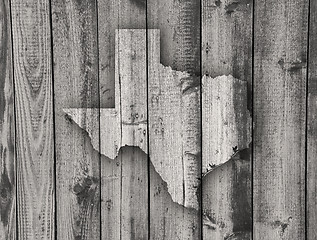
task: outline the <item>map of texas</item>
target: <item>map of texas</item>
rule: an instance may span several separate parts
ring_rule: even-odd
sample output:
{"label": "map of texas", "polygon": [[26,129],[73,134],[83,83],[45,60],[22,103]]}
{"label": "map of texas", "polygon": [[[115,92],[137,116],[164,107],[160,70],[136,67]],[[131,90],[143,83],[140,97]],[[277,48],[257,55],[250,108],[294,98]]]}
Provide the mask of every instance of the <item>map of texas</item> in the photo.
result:
{"label": "map of texas", "polygon": [[[166,183],[173,201],[188,208],[198,209],[197,190],[201,173],[201,163],[200,98],[200,77],[191,76],[187,73],[173,70],[169,67],[163,66],[160,62],[160,35],[159,30],[148,30],[148,49],[146,49],[146,31],[141,29],[127,30],[121,29],[116,32],[116,58],[115,79],[116,103],[115,108],[100,109],[94,108],[69,108],[64,110],[77,124],[89,134],[93,147],[107,157],[114,159],[123,145],[140,147],[149,156],[155,169]],[[245,105],[245,111],[235,115],[232,105],[233,96],[217,96],[223,91],[227,92],[235,86],[245,89],[246,83],[231,77],[222,76],[214,79],[203,76],[202,83],[214,95],[210,98],[205,94],[205,101],[210,103],[213,108],[213,112],[221,116],[220,123],[210,119],[204,119],[210,122],[209,132],[218,134],[226,147],[217,149],[217,138],[205,153],[215,156],[211,160],[204,163],[203,170],[205,166],[219,165],[230,159],[233,153],[232,146],[241,149],[246,148],[249,143],[249,135],[248,128],[250,119]],[[244,125],[242,139],[229,137],[237,135],[233,126],[240,121]],[[245,97],[235,98],[239,100],[236,104],[244,104]],[[95,124],[96,119],[100,118],[100,129],[96,129]],[[229,130],[222,134],[217,133],[218,128]],[[212,140],[212,136],[202,135]],[[227,112],[223,117],[222,112]],[[148,62],[146,55],[148,51]]]}

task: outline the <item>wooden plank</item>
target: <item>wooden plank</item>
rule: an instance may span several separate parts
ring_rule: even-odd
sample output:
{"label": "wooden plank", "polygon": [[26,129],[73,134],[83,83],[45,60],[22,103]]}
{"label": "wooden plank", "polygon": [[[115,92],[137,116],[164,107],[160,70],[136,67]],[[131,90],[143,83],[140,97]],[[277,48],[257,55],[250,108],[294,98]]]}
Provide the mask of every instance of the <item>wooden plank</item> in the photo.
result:
{"label": "wooden plank", "polygon": [[245,81],[249,82],[249,88],[251,91],[252,71],[252,0],[202,0],[202,67],[203,75],[207,75],[213,78],[223,75],[232,75],[236,78]]}
{"label": "wooden plank", "polygon": [[54,141],[53,118],[53,92],[50,37],[50,18],[49,1],[41,1],[41,2],[29,0],[24,1],[16,0],[11,1],[12,19],[14,71],[16,115],[17,181],[17,189],[18,239],[55,239],[55,229],[54,225],[55,221],[54,182]]}
{"label": "wooden plank", "polygon": [[[116,41],[116,76],[115,80],[116,92],[116,108],[68,108],[64,110],[70,118],[80,127],[86,131],[91,139],[91,143],[93,148],[102,154],[102,202],[103,230],[102,239],[112,239],[129,238],[138,236],[143,238],[147,237],[148,207],[148,176],[147,137],[147,109],[146,40],[146,29],[121,29],[117,30]],[[86,124],[89,120],[84,112],[90,113],[87,115],[98,115],[100,111],[100,149],[98,140],[94,136],[94,128]]]}
{"label": "wooden plank", "polygon": [[[236,156],[238,151],[246,151],[250,152],[249,147],[251,143],[251,122],[250,113],[247,108],[248,99],[247,94],[247,82],[224,75],[214,78],[204,76],[202,80],[202,130],[202,139],[203,143],[202,147],[203,171],[202,193],[203,199],[203,239],[226,239],[240,232],[248,232],[251,234],[252,225],[251,202],[251,194],[245,194],[241,196],[240,193],[251,193],[251,188],[250,180],[251,176],[251,154],[242,157],[243,161],[241,164],[231,157]],[[235,179],[239,179],[241,184],[235,183]]]}
{"label": "wooden plank", "polygon": [[278,1],[269,0],[257,2],[255,10],[254,75],[254,168],[253,179],[254,239],[305,239],[305,143],[306,85],[308,1],[293,0],[289,1]]}
{"label": "wooden plank", "polygon": [[247,108],[248,101],[247,90],[247,82],[235,78],[231,75],[227,76],[223,75],[218,77],[213,78],[204,76],[202,80],[202,107],[203,111],[202,122],[202,127],[205,131],[202,133],[203,149],[203,173],[205,173],[214,166],[222,164],[229,160],[236,151],[248,148],[251,141],[251,120],[250,113]]}
{"label": "wooden plank", "polygon": [[[150,29],[160,29],[161,35],[161,63],[165,66],[169,66],[174,70],[185,71],[194,76],[200,76],[200,56],[201,58],[200,49],[200,2],[195,0],[174,1],[170,0],[147,0],[147,27]],[[139,0],[139,2],[144,2],[146,1]]]}
{"label": "wooden plank", "polygon": [[202,179],[203,203],[205,203],[203,215],[204,231],[204,239],[251,239],[252,231],[249,230],[252,227],[251,198],[252,193],[251,188],[251,182],[252,174],[250,170],[250,159],[251,149],[245,149],[238,152],[223,164],[216,166],[213,170],[208,172]]}
{"label": "wooden plank", "polygon": [[[103,217],[103,223],[106,224],[107,231],[102,231],[102,239],[120,239],[121,219],[120,215],[121,211],[121,157],[119,156],[121,144],[121,134],[122,136],[119,112],[120,114],[120,108],[115,109],[81,108],[67,108],[62,110],[67,114],[66,117],[75,123],[88,134],[91,144],[95,151],[100,151],[101,157],[102,174],[101,178],[102,192],[102,197],[101,202],[103,207],[101,211],[106,213]],[[91,116],[98,116],[100,113],[100,139],[96,137],[96,133],[95,128],[99,128],[91,122]],[[120,100],[120,92],[118,92],[119,98]]]}
{"label": "wooden plank", "polygon": [[[160,29],[160,50],[156,49],[156,55],[154,59],[160,56],[159,62],[163,65],[154,71],[163,71],[159,74],[167,75],[165,79],[160,79],[161,83],[167,83],[158,87],[167,90],[168,83],[168,79],[174,79],[168,74],[174,71],[186,72],[191,76],[185,81],[184,85],[191,82],[195,87],[200,85],[199,79],[201,74],[200,67],[200,2],[193,0],[178,1],[166,0],[147,0],[147,29]],[[185,194],[184,202],[180,205],[172,198],[170,190],[166,184],[162,172],[166,175],[180,166],[169,165],[174,161],[170,157],[160,160],[164,163],[158,176],[157,167],[150,172],[150,239],[200,239],[201,226],[200,213],[197,209],[185,208],[184,205],[198,205],[196,199],[186,197],[198,190],[190,188],[197,183],[194,181],[178,190]],[[191,173],[194,175],[185,175],[184,180],[196,178],[200,178],[201,161],[200,154],[189,155],[195,153],[200,146],[200,140],[196,141],[200,134],[199,111],[198,92],[197,92],[187,95],[184,94],[184,102],[182,107],[183,113],[182,117],[185,121],[184,128],[178,130],[186,134],[182,139],[177,141],[174,145],[179,144],[175,152],[178,151],[186,156],[183,166],[188,166],[190,169],[184,169],[183,174],[187,174]],[[164,121],[171,122],[173,116],[167,116],[168,109],[161,108],[158,114],[166,117]],[[179,102],[181,94],[178,92],[174,99]],[[156,129],[150,123],[149,130],[153,132]],[[179,151],[181,144],[185,148],[183,152]],[[161,144],[165,145],[168,143],[162,138]],[[172,131],[173,126],[165,126]],[[149,91],[149,99],[151,99],[150,94],[157,94]],[[171,92],[178,91],[176,89],[170,89]],[[166,97],[163,105],[168,103]],[[154,74],[151,69],[148,74]],[[155,150],[163,151],[162,149],[156,148]],[[190,154],[184,154],[186,150]],[[162,70],[163,66],[168,67]],[[148,50],[149,54],[153,50]],[[158,119],[153,119],[156,123]],[[182,179],[178,175],[178,180]],[[179,79],[176,76],[174,80]],[[158,126],[157,130],[161,130]],[[167,149],[171,150],[171,146]],[[176,110],[177,106],[173,109]]]}
{"label": "wooden plank", "polygon": [[[249,174],[234,172],[235,168],[231,156],[238,151],[249,148],[252,138],[251,134],[252,76],[252,0],[216,0],[202,0],[202,73],[203,77],[202,86],[202,174],[209,174],[203,176],[202,191],[203,198],[202,202],[203,210],[203,239],[220,239],[233,237],[239,232],[250,233],[252,228],[250,207],[251,195],[246,195],[244,199],[233,193],[239,191],[250,192],[250,184],[243,185],[246,189],[240,189],[240,185],[232,184],[232,176],[238,177],[242,182],[248,182],[251,174],[251,161],[244,161],[243,168],[249,170]],[[243,211],[244,219],[235,218],[235,214]],[[235,202],[239,207],[234,206]],[[210,223],[210,216],[213,222]],[[240,224],[240,219],[244,224]]]}
{"label": "wooden plank", "polygon": [[100,88],[100,107],[105,108],[114,108],[116,96],[115,91],[115,33],[116,29],[146,29],[146,1],[140,0],[98,0],[98,19],[99,53],[99,66]]}
{"label": "wooden plank", "polygon": [[[120,235],[121,239],[147,239],[148,233],[148,158],[143,156],[148,152],[141,151],[136,147],[141,143],[140,149],[147,149],[147,79],[146,66],[147,62],[146,29],[135,30],[121,29],[116,33],[116,76],[120,85],[120,119],[122,135],[121,138],[121,143],[132,147],[123,149],[117,160],[121,163],[121,175],[120,218],[121,226]],[[110,199],[112,195],[105,195]],[[106,224],[112,224],[111,221]]]}
{"label": "wooden plank", "polygon": [[307,207],[306,211],[307,219],[306,225],[307,229],[307,240],[317,239],[317,200],[316,196],[317,184],[317,165],[316,161],[317,151],[316,147],[317,141],[317,120],[316,118],[317,110],[317,50],[316,46],[317,42],[317,1],[311,1],[310,6],[310,22],[309,35],[308,78],[308,88],[307,123],[307,192]]}
{"label": "wooden plank", "polygon": [[[163,66],[160,62],[160,30],[148,30],[148,90],[149,128],[149,148],[150,160],[154,167],[150,174],[150,205],[151,209],[150,224],[150,239],[200,239],[200,218],[198,192],[199,178],[201,173],[200,152],[200,81],[199,77],[194,77],[186,72],[176,71],[169,67]],[[158,174],[161,178],[156,178]]]}
{"label": "wooden plank", "polygon": [[0,213],[1,217],[0,222],[0,239],[9,239],[11,240],[16,239],[16,197],[15,154],[15,139],[14,94],[12,68],[12,50],[11,31],[10,8],[10,3],[6,0],[2,0],[0,3],[0,80],[0,134],[1,138],[0,143],[0,168],[1,172],[0,187]]}
{"label": "wooden plank", "polygon": [[97,24],[96,1],[71,1],[53,0],[52,5],[52,15],[54,62],[54,79],[56,142],[56,162],[57,220],[57,239],[100,239],[100,158],[99,151],[93,150],[92,143],[96,143],[99,150],[99,111],[91,111],[84,109],[78,121],[92,131],[90,136],[78,127],[66,114],[62,109],[71,107],[76,108],[99,108],[98,61]]}
{"label": "wooden plank", "polygon": [[[145,1],[131,0],[100,0],[98,3],[98,18],[99,52],[99,70],[100,92],[100,107],[104,109],[101,110],[101,147],[102,151],[109,146],[113,147],[112,142],[116,139],[115,150],[117,154],[121,146],[120,140],[115,137],[122,136],[117,134],[117,123],[113,126],[113,130],[108,131],[106,125],[110,125],[108,120],[119,117],[118,112],[113,112],[114,116],[108,119],[102,117],[104,111],[106,116],[110,116],[105,108],[113,108],[118,109],[117,107],[120,103],[120,90],[117,79],[119,75],[115,72],[116,66],[115,60],[117,51],[116,47],[116,39],[115,34],[117,29],[146,29],[146,6]],[[102,176],[104,177],[102,183],[102,201],[101,205],[102,217],[102,239],[120,239],[120,215],[119,213],[121,208],[120,203],[120,193],[118,196],[118,189],[121,189],[120,180],[109,180],[107,176],[121,176],[121,163],[115,164],[116,160],[102,161]],[[110,200],[112,204],[110,209],[108,209]],[[106,155],[112,159],[112,156]],[[109,122],[113,123],[113,119]],[[109,152],[108,150],[103,153]]]}
{"label": "wooden plank", "polygon": [[122,145],[138,146],[147,153],[147,80],[146,65],[147,58],[146,33],[146,29],[135,29],[131,30],[127,29],[119,29],[116,35],[116,77],[119,84],[120,104],[118,106],[120,113],[120,119],[122,135],[121,138]]}

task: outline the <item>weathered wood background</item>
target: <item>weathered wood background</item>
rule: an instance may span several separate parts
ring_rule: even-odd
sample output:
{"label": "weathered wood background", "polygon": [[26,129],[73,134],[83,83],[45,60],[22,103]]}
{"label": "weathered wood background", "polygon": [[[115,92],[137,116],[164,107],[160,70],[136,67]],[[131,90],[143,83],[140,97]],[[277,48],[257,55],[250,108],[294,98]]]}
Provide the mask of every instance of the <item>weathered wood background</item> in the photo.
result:
{"label": "weathered wood background", "polygon": [[201,240],[243,240],[247,239],[280,240],[317,239],[317,0],[68,0],[0,0],[0,239],[46,240]]}

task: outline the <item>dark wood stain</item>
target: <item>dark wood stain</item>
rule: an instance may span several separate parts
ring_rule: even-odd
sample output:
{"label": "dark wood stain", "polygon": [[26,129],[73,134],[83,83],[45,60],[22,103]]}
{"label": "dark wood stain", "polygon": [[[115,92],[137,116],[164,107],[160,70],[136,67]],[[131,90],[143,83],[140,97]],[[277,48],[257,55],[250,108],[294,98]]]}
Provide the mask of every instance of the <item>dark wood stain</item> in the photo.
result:
{"label": "dark wood stain", "polygon": [[252,0],[241,0],[239,1],[234,1],[229,4],[225,6],[226,13],[230,14],[234,12],[235,11],[240,10],[241,5],[242,7],[246,7],[247,5],[252,4]]}
{"label": "dark wood stain", "polygon": [[147,0],[132,0],[130,1],[138,6],[138,7],[143,8],[145,9],[147,4]]}
{"label": "dark wood stain", "polygon": [[173,2],[168,0],[162,1],[152,0],[148,0],[148,17],[147,15],[148,27],[151,29],[160,29],[161,33],[161,54],[160,52],[161,63],[165,66],[170,66],[172,69],[180,71],[187,71],[192,75],[200,76],[200,29],[200,6],[199,1],[192,0],[178,1]]}
{"label": "dark wood stain", "polygon": [[235,175],[233,178],[233,194],[231,203],[233,211],[232,215],[233,227],[233,233],[240,232],[252,232],[252,206],[251,195],[252,197],[251,188],[251,177],[252,179],[251,170],[251,149],[244,149],[235,154],[234,159],[236,159],[233,163],[233,171]]}
{"label": "dark wood stain", "polygon": [[[251,190],[251,180],[252,176],[250,171],[251,165],[251,149],[245,149],[237,151],[225,164],[215,167],[204,176],[202,180],[202,196],[204,207],[203,212],[204,216],[208,221],[204,221],[209,231],[214,232],[218,231],[222,233],[221,235],[214,235],[215,233],[211,236],[221,236],[225,239],[250,239],[250,234],[252,230],[252,204],[251,199],[252,195]],[[248,238],[231,238],[242,233],[247,233]],[[208,239],[208,231],[204,231],[204,238]],[[224,206],[218,206],[217,203],[219,199]],[[209,220],[213,225],[207,224]],[[213,194],[219,197],[212,197]]]}
{"label": "dark wood stain", "polygon": [[10,216],[9,215],[11,211],[11,209],[10,209],[13,202],[13,195],[15,192],[13,188],[14,188],[14,183],[15,182],[11,183],[8,177],[8,173],[6,171],[5,164],[4,167],[5,171],[1,174],[0,185],[0,210],[1,222],[5,225],[3,226],[7,226],[9,221]]}
{"label": "dark wood stain", "polygon": [[82,179],[81,179],[74,185],[73,190],[77,198],[78,204],[89,205],[94,204],[94,199],[96,194],[98,194],[99,188],[98,190],[99,184],[99,179],[94,177],[86,176]]}

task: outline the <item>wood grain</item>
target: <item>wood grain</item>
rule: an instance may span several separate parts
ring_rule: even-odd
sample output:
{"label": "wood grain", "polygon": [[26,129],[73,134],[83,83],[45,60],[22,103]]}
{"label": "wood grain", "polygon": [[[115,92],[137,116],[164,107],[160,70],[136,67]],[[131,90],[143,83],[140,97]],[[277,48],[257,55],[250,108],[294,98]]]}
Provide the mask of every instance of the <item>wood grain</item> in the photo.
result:
{"label": "wood grain", "polygon": [[317,187],[317,165],[316,161],[317,153],[317,117],[317,68],[317,50],[316,46],[317,42],[317,1],[311,1],[310,6],[310,21],[309,36],[308,75],[308,88],[307,90],[308,94],[307,117],[307,186],[307,191],[306,195],[307,199],[307,207],[306,212],[307,220],[306,224],[307,234],[307,240],[317,239],[317,197],[316,193]]}
{"label": "wood grain", "polygon": [[115,35],[116,29],[146,29],[146,1],[142,0],[98,0],[98,22],[99,56],[99,65],[100,87],[100,107],[105,108],[114,108],[116,96],[115,89]]}
{"label": "wood grain", "polygon": [[305,239],[305,136],[306,92],[307,40],[308,1],[274,1],[258,1],[255,7],[254,78],[254,161],[253,183],[254,239]]}
{"label": "wood grain", "polygon": [[[239,177],[243,182],[247,182],[251,172],[251,161],[244,161],[244,169],[250,171],[248,175],[233,171],[238,170],[227,166],[234,166],[231,156],[240,150],[248,148],[252,138],[251,134],[252,78],[252,18],[253,2],[248,0],[240,0],[236,1],[230,0],[202,0],[202,40],[201,44],[202,50],[202,72],[203,76],[202,85],[202,167],[203,174],[211,170],[203,179],[202,187],[203,225],[203,239],[222,239],[231,235],[236,235],[238,231],[250,232],[252,228],[250,211],[248,211],[251,199],[245,198],[237,198],[234,193],[238,191],[250,192],[250,185],[243,185],[246,189],[240,189],[238,185],[232,184],[232,176]],[[236,219],[231,215],[232,209],[243,212],[248,220],[242,228],[232,227],[237,225]],[[208,215],[212,216],[214,227],[210,227],[208,223]],[[232,205],[235,200],[241,210]],[[225,166],[218,166],[225,163]]]}
{"label": "wood grain", "polygon": [[[155,54],[160,54],[160,63],[167,68],[160,73],[170,68],[166,73],[171,70],[175,71],[186,72],[191,76],[185,82],[194,84],[193,88],[200,85],[199,79],[201,74],[200,63],[200,2],[195,0],[174,1],[170,0],[147,0],[147,29],[160,29],[160,50]],[[175,205],[171,200],[171,196],[165,192],[166,188],[160,179],[152,172],[150,176],[151,189],[150,196],[150,239],[200,239],[201,224],[199,211]],[[196,100],[197,100],[197,92],[192,94],[184,96],[183,111],[182,116],[188,120],[185,124],[189,129],[179,130],[187,134],[178,143],[182,141],[186,149],[191,153],[195,153],[200,146],[200,141],[195,142],[196,138],[200,133],[200,124],[198,123],[201,119],[196,119],[198,108]],[[182,179],[190,179],[194,178],[194,174],[200,179],[201,160],[200,153],[196,155],[185,154],[187,163],[182,166],[190,167],[182,172],[186,174],[192,173],[193,175],[185,175]],[[178,190],[188,196],[197,191],[197,189],[189,189],[197,183],[195,181],[191,183],[187,182],[186,187],[183,187]],[[169,163],[162,166],[162,170],[167,174],[176,167],[170,165],[174,159],[168,158],[160,161]],[[168,109],[161,108],[159,113],[166,116]],[[174,116],[167,116],[169,124]],[[167,79],[160,79],[161,83],[167,81]],[[165,90],[168,85],[161,85]],[[165,103],[168,104],[168,98],[165,98]],[[179,100],[180,94],[174,98]],[[161,189],[161,193],[157,194],[158,189]],[[194,202],[189,203],[187,198],[187,204],[193,204]],[[170,89],[170,91],[177,91],[176,89]],[[183,190],[190,191],[186,194]],[[190,201],[196,201],[192,197]],[[188,92],[192,92],[191,87]],[[167,128],[172,129],[172,125]],[[190,140],[189,136],[194,137]],[[189,142],[185,142],[186,138]],[[174,110],[178,108],[175,106]]]}
{"label": "wood grain", "polygon": [[[117,49],[116,56],[116,75],[119,79],[120,89],[120,108],[122,136],[121,141],[127,145],[132,146],[138,146],[140,141],[144,146],[140,148],[147,149],[147,96],[146,50],[146,30],[120,30],[116,36],[116,45]],[[146,239],[148,235],[148,161],[141,161],[143,152],[134,147],[122,150],[121,161],[121,182],[121,239]]]}
{"label": "wood grain", "polygon": [[[240,232],[248,232],[251,234],[252,225],[251,204],[251,154],[243,156],[243,162],[235,161],[238,156],[240,151],[249,151],[249,144],[251,144],[251,122],[250,113],[247,108],[247,82],[233,78],[231,75],[227,76],[224,75],[214,78],[204,76],[202,80],[202,146],[203,176],[202,181],[203,221],[203,239],[225,239]],[[235,183],[238,178],[240,183]],[[237,218],[240,214],[244,215]]]}
{"label": "wood grain", "polygon": [[200,76],[200,35],[201,31],[200,26],[200,2],[195,0],[174,1],[170,0],[147,0],[147,28],[152,29],[159,29],[161,33],[161,51],[160,49],[161,62],[164,66],[168,66],[177,71],[185,71],[194,76]]}
{"label": "wood grain", "polygon": [[234,153],[240,150],[247,148],[251,142],[251,120],[250,113],[247,108],[248,101],[247,90],[247,82],[235,78],[231,75],[227,76],[223,75],[218,77],[213,78],[204,76],[202,80],[202,127],[204,130],[202,133],[203,149],[202,153],[203,157],[203,174],[210,170],[215,166],[222,164],[229,160]]}
{"label": "wood grain", "polygon": [[[115,143],[111,139],[107,125],[113,126],[113,132],[117,132],[118,137],[116,147],[117,151],[121,148],[117,159],[102,162],[102,196],[103,202],[102,207],[102,219],[103,239],[146,239],[148,235],[148,169],[147,146],[147,77],[146,68],[146,30],[142,29],[121,29],[116,31],[116,56],[115,60],[116,64],[115,74],[116,90],[116,109],[114,113],[117,125],[113,124],[113,117],[110,117],[101,119],[101,145],[104,146]],[[106,116],[102,112],[101,117]],[[120,147],[125,145],[130,147]]]}
{"label": "wood grain", "polygon": [[[105,112],[106,119],[102,116],[105,109],[101,110],[101,147],[102,151],[113,145],[115,137],[121,138],[122,134],[117,134],[119,126],[121,132],[121,122],[117,122],[117,124],[113,124],[113,130],[107,131],[112,123],[114,118],[119,120],[120,116],[119,106],[121,102],[120,87],[116,78],[119,78],[119,74],[116,70],[116,55],[118,52],[116,46],[116,33],[117,29],[146,29],[146,3],[142,0],[99,0],[98,5],[99,66],[100,96],[100,108],[116,108],[109,116],[109,111]],[[119,159],[106,162],[102,162],[102,202],[101,206],[102,214],[102,239],[120,239],[121,229],[120,215],[121,207],[121,193],[117,191],[121,188],[121,180],[116,178],[121,176],[121,161],[125,161],[131,157],[125,156],[116,159]],[[116,154],[120,150],[121,144],[121,139],[116,138]]]}
{"label": "wood grain", "polygon": [[54,141],[53,118],[53,93],[50,36],[50,20],[49,1],[41,1],[41,2],[29,0],[25,1],[11,0],[12,20],[15,96],[16,110],[15,108],[16,122],[17,175],[18,235],[18,239],[54,239],[55,235],[55,230],[54,225],[55,221],[54,214],[55,210],[54,193]]}
{"label": "wood grain", "polygon": [[[73,122],[87,132],[91,140],[91,144],[95,151],[100,152],[105,160],[101,161],[102,173],[102,217],[103,230],[102,238],[107,239],[119,239],[120,237],[129,238],[133,236],[147,236],[147,221],[148,189],[147,170],[148,166],[147,153],[147,109],[146,52],[146,30],[134,29],[118,29],[116,33],[116,76],[115,80],[116,92],[116,104],[115,108],[67,108],[62,109]],[[95,126],[94,121],[91,121],[91,116],[97,116],[100,115],[100,141],[96,135]],[[130,203],[125,199],[138,198],[138,201],[132,199]],[[129,149],[124,146],[131,146]],[[135,179],[141,182],[134,182]],[[138,204],[141,204],[138,209]],[[131,224],[133,220],[133,227]]]}
{"label": "wood grain", "polygon": [[252,112],[252,44],[253,29],[252,27],[253,15],[253,0],[202,0],[202,21],[201,25],[202,39],[201,45],[202,49],[201,55],[202,57],[202,74],[214,78],[223,75],[232,75],[233,77],[247,82],[248,94],[247,92],[248,108]]}
{"label": "wood grain", "polygon": [[251,188],[251,182],[252,174],[250,170],[250,149],[246,149],[239,151],[226,162],[216,167],[205,175],[202,180],[203,203],[205,203],[203,211],[204,239],[251,239],[252,216],[251,211],[251,197],[252,193]]}
{"label": "wood grain", "polygon": [[252,14],[253,4],[252,0],[202,0],[202,68],[203,74],[214,78],[223,75],[231,75],[235,78],[248,82],[249,86],[249,90],[251,90],[252,72]]}
{"label": "wood grain", "polygon": [[[160,31],[151,29],[148,33],[148,98],[149,120],[149,150],[150,158],[155,170],[167,184],[167,189],[173,201],[184,208],[179,208],[172,205],[170,201],[163,192],[157,189],[166,189],[161,184],[161,180],[151,176],[150,200],[151,212],[150,221],[151,225],[150,230],[150,239],[197,239],[200,235],[199,200],[197,196],[198,193],[199,179],[201,173],[200,150],[200,81],[199,77],[194,77],[186,72],[176,71],[169,67],[163,66],[160,62]],[[181,215],[180,219],[170,217],[170,213],[173,217]],[[191,209],[195,211],[187,211]],[[177,227],[177,231],[173,230]]]}
{"label": "wood grain", "polygon": [[12,59],[11,23],[10,16],[10,3],[6,0],[2,0],[0,3],[0,78],[0,137],[1,135],[0,144],[0,168],[1,172],[0,187],[0,239],[5,239],[12,240],[16,239],[16,178],[15,163],[16,159],[15,144],[15,134],[14,99],[13,76],[12,68],[13,64]]}
{"label": "wood grain", "polygon": [[[100,151],[93,150],[92,143],[96,142],[99,149],[99,99],[98,66],[97,22],[96,1],[71,1],[53,0],[52,5],[53,47],[54,55],[54,80],[55,114],[56,154],[56,191],[57,217],[56,221],[57,227],[57,239],[92,239],[100,239],[101,230],[100,225]],[[80,118],[81,124],[92,130],[91,136],[77,126],[66,114],[62,109],[71,107],[76,108],[97,108],[97,111],[82,110]]]}
{"label": "wood grain", "polygon": [[[317,105],[317,53],[316,46],[317,2],[307,0],[182,0],[66,0],[0,0],[0,239],[41,239],[90,240],[149,239],[153,240],[242,239],[317,239],[316,183]],[[254,118],[252,140],[251,131],[252,114]],[[253,193],[251,189],[251,177],[253,181]]]}

